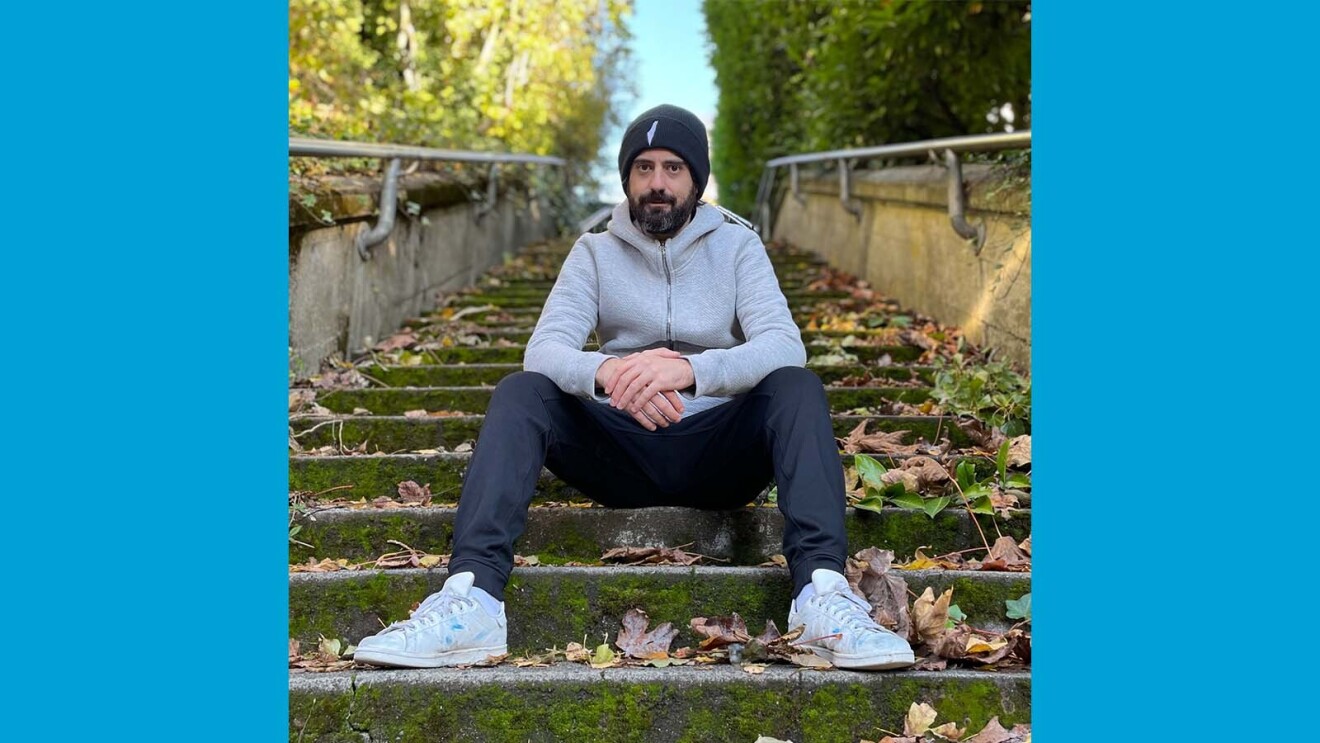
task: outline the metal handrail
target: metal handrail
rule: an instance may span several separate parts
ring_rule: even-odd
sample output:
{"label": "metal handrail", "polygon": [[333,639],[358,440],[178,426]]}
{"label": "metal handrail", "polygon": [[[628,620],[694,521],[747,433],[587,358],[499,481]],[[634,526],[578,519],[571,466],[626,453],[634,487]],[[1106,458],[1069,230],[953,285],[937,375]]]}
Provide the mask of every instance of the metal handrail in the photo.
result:
{"label": "metal handrail", "polygon": [[567,163],[563,158],[519,153],[499,153],[452,150],[404,145],[339,141],[300,137],[289,137],[289,155],[296,157],[368,157],[388,160],[381,198],[381,219],[375,226],[358,234],[355,242],[360,257],[365,261],[371,257],[370,249],[387,239],[393,227],[394,211],[385,209],[385,204],[394,202],[397,189],[397,179],[401,160],[427,160],[484,163],[490,164],[486,202],[474,212],[474,217],[479,223],[483,216],[493,210],[497,199],[496,172],[499,164],[533,164],[563,166]]}
{"label": "metal handrail", "polygon": [[564,158],[517,153],[474,152],[403,145],[351,142],[300,137],[289,137],[289,154],[293,156],[314,157],[366,157],[388,159],[429,160],[492,163],[526,163],[562,166],[566,164]]}
{"label": "metal handrail", "polygon": [[851,172],[857,162],[870,159],[929,156],[947,167],[950,173],[949,208],[951,222],[960,236],[977,241],[975,250],[978,254],[985,241],[985,225],[969,225],[965,219],[966,204],[961,175],[961,166],[957,153],[1031,148],[1031,134],[1030,130],[1021,132],[958,136],[861,148],[845,149],[778,157],[767,161],[758,188],[755,211],[758,221],[758,231],[764,240],[769,240],[772,223],[771,201],[777,167],[790,168],[790,182],[793,196],[800,201],[805,199],[800,195],[798,166],[803,164],[838,161],[840,177],[840,199],[844,208],[859,220],[862,209],[851,201]]}

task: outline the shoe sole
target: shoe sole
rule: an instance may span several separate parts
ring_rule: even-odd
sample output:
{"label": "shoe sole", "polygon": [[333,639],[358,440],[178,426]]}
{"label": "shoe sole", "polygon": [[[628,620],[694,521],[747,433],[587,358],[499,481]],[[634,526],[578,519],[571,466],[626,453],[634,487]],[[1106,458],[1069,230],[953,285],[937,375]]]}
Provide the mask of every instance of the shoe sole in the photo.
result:
{"label": "shoe sole", "polygon": [[378,665],[411,668],[434,668],[476,664],[485,661],[488,657],[507,654],[507,645],[493,647],[451,651],[431,656],[404,655],[385,652],[359,649],[354,655],[354,661]]}
{"label": "shoe sole", "polygon": [[802,648],[809,650],[819,657],[828,661],[837,668],[849,670],[887,670],[908,667],[916,663],[914,653],[893,653],[870,655],[853,655],[839,654],[826,648],[803,644]]}

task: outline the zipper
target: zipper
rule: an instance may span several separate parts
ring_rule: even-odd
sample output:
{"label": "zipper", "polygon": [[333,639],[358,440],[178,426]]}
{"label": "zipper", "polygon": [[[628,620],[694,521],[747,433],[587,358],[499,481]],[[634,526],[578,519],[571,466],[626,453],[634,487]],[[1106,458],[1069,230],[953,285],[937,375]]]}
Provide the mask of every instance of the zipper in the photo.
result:
{"label": "zipper", "polygon": [[672,337],[672,279],[669,265],[667,261],[666,240],[660,240],[659,245],[666,278],[666,341],[667,347],[671,350],[675,349]]}

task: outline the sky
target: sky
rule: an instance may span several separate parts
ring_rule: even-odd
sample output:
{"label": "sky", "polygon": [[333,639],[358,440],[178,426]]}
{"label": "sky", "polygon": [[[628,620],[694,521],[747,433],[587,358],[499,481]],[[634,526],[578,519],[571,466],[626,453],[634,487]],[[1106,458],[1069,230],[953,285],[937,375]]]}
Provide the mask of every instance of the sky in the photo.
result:
{"label": "sky", "polygon": [[[709,130],[714,121],[717,96],[714,72],[709,63],[708,39],[700,0],[634,0],[634,14],[625,21],[632,34],[634,80],[637,97],[622,113],[623,126],[606,133],[600,154],[609,165],[602,183],[601,199],[608,202],[622,200],[623,192],[615,171],[619,145],[625,125],[642,112],[661,103],[673,104],[690,110],[703,120]],[[713,198],[719,193],[713,178],[707,188],[707,198]]]}

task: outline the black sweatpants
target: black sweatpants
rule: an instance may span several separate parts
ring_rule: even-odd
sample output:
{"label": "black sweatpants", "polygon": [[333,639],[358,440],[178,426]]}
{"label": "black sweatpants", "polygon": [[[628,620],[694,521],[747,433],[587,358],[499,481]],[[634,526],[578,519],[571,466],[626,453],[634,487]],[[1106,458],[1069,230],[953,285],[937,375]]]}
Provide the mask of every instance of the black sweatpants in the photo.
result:
{"label": "black sweatpants", "polygon": [[513,564],[513,544],[525,529],[527,512],[543,465],[598,504],[618,508],[680,506],[708,510],[731,510],[748,504],[773,480],[778,486],[777,504],[785,519],[783,550],[793,581],[793,597],[809,582],[813,569],[826,568],[843,572],[846,553],[844,481],[827,399],[819,376],[802,367],[783,367],[769,374],[749,393],[651,432],[621,410],[564,392],[544,374],[522,371],[503,378],[496,387],[464,480],[457,515],[449,573],[473,571],[476,584],[501,601]]}

